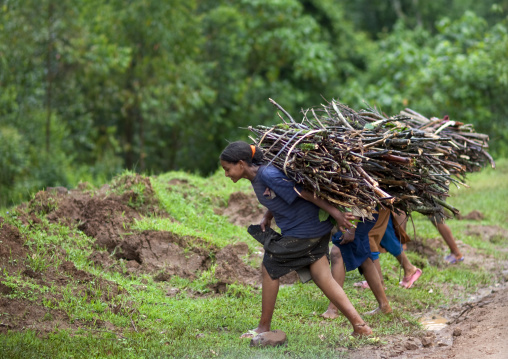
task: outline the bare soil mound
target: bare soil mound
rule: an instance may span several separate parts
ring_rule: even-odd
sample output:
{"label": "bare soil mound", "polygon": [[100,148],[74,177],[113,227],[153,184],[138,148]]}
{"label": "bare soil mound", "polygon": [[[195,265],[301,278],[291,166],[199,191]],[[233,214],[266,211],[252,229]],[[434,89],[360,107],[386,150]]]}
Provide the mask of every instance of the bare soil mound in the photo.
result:
{"label": "bare soil mound", "polygon": [[55,327],[62,329],[72,329],[78,327],[77,323],[71,324],[68,316],[64,311],[48,308],[25,299],[11,299],[0,297],[0,311],[2,314],[2,319],[0,325],[0,334],[5,334],[10,330],[20,331],[22,330],[31,329],[43,334],[53,331]]}
{"label": "bare soil mound", "polygon": [[4,218],[0,217],[0,264],[5,265],[5,261],[6,262],[13,259],[20,258],[24,257],[26,252],[24,245],[25,240],[18,230],[18,228],[7,223],[5,223]]}
{"label": "bare soil mound", "polygon": [[462,220],[475,220],[475,221],[479,220],[483,220],[485,217],[482,212],[481,212],[477,210],[474,210],[463,216],[459,214],[457,217],[457,219]]}
{"label": "bare soil mound", "polygon": [[266,210],[260,205],[254,193],[248,194],[241,192],[236,192],[231,194],[226,208],[222,210],[216,210],[216,213],[220,213],[222,215],[227,216],[230,222],[238,226],[247,227],[251,224],[259,224]]}
{"label": "bare soil mound", "polygon": [[465,233],[467,235],[477,236],[481,238],[485,241],[489,241],[495,243],[499,243],[508,240],[508,233],[502,228],[498,226],[471,225],[468,225],[467,229]]}
{"label": "bare soil mound", "polygon": [[444,249],[445,247],[442,238],[432,238],[424,240],[418,237],[416,239],[412,240],[406,244],[407,250],[417,252],[423,260],[414,262],[412,263],[420,268],[424,268],[426,265],[424,259],[427,259],[429,263],[434,266],[442,267],[444,263],[438,254],[437,249]]}
{"label": "bare soil mound", "polygon": [[[158,231],[137,231],[130,228],[133,221],[147,214],[157,212],[155,197],[149,179],[138,176],[123,176],[110,186],[106,185],[97,191],[68,190],[62,187],[38,192],[30,202],[17,208],[20,221],[26,225],[40,221],[37,216],[44,215],[50,223],[61,223],[73,228],[77,228],[87,235],[95,239],[95,251],[88,257],[94,264],[106,270],[118,271],[127,274],[151,273],[157,281],[168,281],[175,275],[193,280],[201,272],[210,268],[214,261],[217,265],[217,288],[226,286],[235,282],[256,285],[260,283],[260,272],[258,264],[255,269],[243,260],[248,254],[248,248],[246,244],[239,243],[219,250],[196,237],[182,237],[170,232]],[[251,219],[245,214],[262,216],[263,212],[254,197],[239,193],[232,196],[231,206],[226,209],[227,213],[233,213],[247,223],[258,222],[258,219]],[[7,246],[2,246],[4,253],[9,248],[9,253],[21,256],[26,256],[26,248],[22,247],[25,240],[21,239],[16,227],[6,224],[2,232]],[[70,262],[59,268],[65,273],[69,273],[78,281],[90,281],[85,272],[73,269]],[[283,279],[282,283],[294,283],[297,277],[289,275]],[[179,180],[169,185],[188,185],[187,181]],[[115,188],[125,191],[115,195]],[[118,260],[126,261],[123,266]]]}
{"label": "bare soil mound", "polygon": [[247,265],[240,258],[248,253],[248,246],[244,243],[239,243],[234,245],[229,245],[225,247],[216,254],[217,266],[216,264],[215,275],[218,280],[216,287],[217,292],[224,292],[227,284],[231,284],[237,282],[252,285],[256,285],[261,283],[260,268],[254,268]]}

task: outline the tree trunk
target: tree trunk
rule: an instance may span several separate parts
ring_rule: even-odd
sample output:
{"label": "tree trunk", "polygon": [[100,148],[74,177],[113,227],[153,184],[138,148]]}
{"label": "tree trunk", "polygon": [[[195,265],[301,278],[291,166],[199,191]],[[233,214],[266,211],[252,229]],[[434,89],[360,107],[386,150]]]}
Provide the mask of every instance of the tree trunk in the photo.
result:
{"label": "tree trunk", "polygon": [[136,107],[139,132],[139,157],[140,155],[139,164],[140,172],[143,172],[145,169],[145,160],[146,154],[144,150],[144,118],[142,113],[141,112],[141,108],[139,98],[137,96]]}
{"label": "tree trunk", "polygon": [[402,10],[402,8],[400,0],[392,0],[392,4],[395,12],[398,18],[401,19],[405,19],[406,16]]}
{"label": "tree trunk", "polygon": [[48,32],[47,52],[46,63],[47,70],[46,79],[47,83],[46,92],[46,108],[47,112],[46,125],[46,151],[49,155],[50,149],[51,125],[52,103],[52,92],[53,82],[52,63],[53,35],[52,26],[54,5],[51,1],[48,6],[47,20]]}
{"label": "tree trunk", "polygon": [[134,165],[133,151],[134,141],[134,133],[133,122],[132,111],[133,110],[129,109],[126,114],[124,136],[125,134],[125,142],[124,151],[125,167],[132,170]]}
{"label": "tree trunk", "polygon": [[421,13],[419,7],[419,3],[418,5],[419,0],[412,0],[415,11],[416,16],[417,24],[419,27],[422,27],[423,24],[422,21]]}

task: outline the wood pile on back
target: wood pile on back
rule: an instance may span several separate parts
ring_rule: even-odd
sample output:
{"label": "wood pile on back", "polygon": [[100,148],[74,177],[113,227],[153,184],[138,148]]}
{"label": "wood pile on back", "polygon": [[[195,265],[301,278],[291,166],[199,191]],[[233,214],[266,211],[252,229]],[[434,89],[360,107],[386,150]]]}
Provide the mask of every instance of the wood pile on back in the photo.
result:
{"label": "wood pile on back", "polygon": [[444,207],[456,215],[459,211],[446,202],[450,184],[464,185],[465,173],[477,171],[490,163],[495,168],[494,159],[486,152],[488,136],[474,132],[473,126],[447,119],[427,118],[409,109],[390,118],[372,108],[357,112],[334,100],[318,108],[311,108],[303,111],[303,119],[298,122],[276,102],[269,100],[284,114],[285,118],[278,113],[282,123],[269,127],[264,126],[248,127],[256,135],[250,138],[264,151],[267,161],[284,172],[289,177],[317,195],[328,200],[342,210],[351,210],[357,215],[369,217],[378,205],[408,213],[415,211],[428,215],[446,216]]}

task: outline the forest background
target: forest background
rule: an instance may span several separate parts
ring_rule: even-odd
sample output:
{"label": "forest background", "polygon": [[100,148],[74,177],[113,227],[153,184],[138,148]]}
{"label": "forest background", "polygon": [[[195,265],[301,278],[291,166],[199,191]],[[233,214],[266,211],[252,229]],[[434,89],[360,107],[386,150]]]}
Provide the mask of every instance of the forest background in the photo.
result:
{"label": "forest background", "polygon": [[267,98],[273,98],[295,117],[300,111],[335,98],[355,109],[376,106],[388,116],[408,107],[428,117],[449,115],[452,120],[474,124],[476,130],[490,135],[490,152],[495,158],[508,157],[508,17],[508,0],[438,0],[430,1],[408,0],[182,0],[160,1],[138,0],[58,0],[0,0],[0,207],[13,205],[29,198],[31,193],[49,186],[75,187],[81,180],[100,185],[124,169],[156,174],[178,169],[206,175],[217,171],[219,153],[229,140],[247,139],[249,125],[272,124],[280,122]]}

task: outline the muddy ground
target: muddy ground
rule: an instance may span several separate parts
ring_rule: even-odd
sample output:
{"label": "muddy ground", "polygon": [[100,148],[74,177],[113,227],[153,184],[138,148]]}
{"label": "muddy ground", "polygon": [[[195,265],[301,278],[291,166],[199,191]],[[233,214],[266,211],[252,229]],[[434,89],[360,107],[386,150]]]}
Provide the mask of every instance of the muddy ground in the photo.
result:
{"label": "muddy ground", "polygon": [[388,338],[388,344],[376,348],[368,347],[352,352],[350,356],[351,359],[382,359],[386,358],[403,359],[446,359],[450,358],[473,359],[487,358],[492,359],[508,359],[508,288],[506,284],[485,288],[481,291],[477,299],[449,309],[440,311],[435,317],[446,318],[444,322],[445,327],[438,330],[429,330],[418,337],[407,337],[399,336]]}
{"label": "muddy ground", "polygon": [[[465,256],[465,261],[457,265],[465,265],[471,268],[483,268],[491,272],[496,284],[481,289],[475,294],[466,298],[461,304],[446,308],[435,308],[423,313],[413,313],[423,319],[422,324],[428,324],[428,330],[424,331],[415,337],[395,336],[383,339],[387,344],[376,347],[366,347],[350,353],[350,359],[383,359],[387,358],[404,359],[442,359],[453,358],[476,359],[484,358],[495,359],[508,359],[508,261],[499,261],[469,246],[461,241],[457,240],[460,249]],[[408,244],[408,250],[412,250],[427,258],[430,264],[444,268],[448,265],[440,259],[434,248],[443,247],[443,241],[439,238],[430,239],[423,242],[418,238]],[[474,224],[468,224],[466,234],[479,236],[482,240],[497,243],[508,240],[508,232],[497,226],[486,226]],[[479,220],[483,218],[482,214],[476,211],[464,217],[475,220]],[[455,292],[447,295],[463,298],[459,288],[454,288]],[[506,247],[500,250],[508,251]]]}
{"label": "muddy ground", "polygon": [[[86,184],[75,190],[55,188],[37,193],[31,201],[13,210],[18,220],[25,227],[34,227],[51,234],[41,219],[41,215],[51,223],[60,223],[74,229],[78,229],[94,240],[94,249],[88,259],[105,271],[116,271],[126,275],[149,274],[157,281],[166,282],[176,275],[191,280],[214,264],[216,280],[208,295],[217,295],[227,290],[228,285],[237,282],[259,287],[261,280],[259,267],[253,267],[245,263],[261,263],[262,247],[250,254],[246,243],[235,243],[219,249],[198,237],[185,237],[162,231],[137,231],[130,228],[133,221],[149,215],[168,216],[159,209],[149,179],[138,176],[127,176],[98,190],[88,190]],[[13,290],[4,273],[20,273],[40,285],[65,287],[71,282],[75,284],[75,295],[100,295],[112,312],[129,311],[129,307],[119,308],[117,299],[124,290],[113,283],[76,268],[69,260],[65,250],[54,245],[44,248],[47,264],[58,263],[57,267],[49,265],[45,270],[33,271],[27,260],[27,256],[33,256],[26,237],[19,229],[0,218],[0,311],[0,331],[32,329],[43,335],[55,329],[102,328],[112,331],[116,329],[109,323],[100,321],[88,322],[72,319],[63,311],[49,308],[48,304],[62,299],[61,292],[43,294],[40,301],[9,297]],[[352,353],[354,358],[460,358],[504,358],[508,341],[508,293],[505,283],[508,279],[508,262],[500,269],[494,260],[458,241],[467,257],[464,265],[492,269],[500,285],[486,289],[463,305],[436,313],[447,318],[450,324],[439,333],[430,332],[418,338],[388,338],[388,344],[378,347],[369,347]],[[238,192],[231,195],[227,207],[215,209],[216,214],[227,216],[230,222],[243,228],[252,223],[259,223],[264,211],[258,204],[254,196]],[[418,252],[433,265],[444,266],[435,249],[444,244],[437,238],[423,242],[417,239],[409,244],[408,249]],[[485,241],[500,242],[508,239],[502,228],[470,225],[467,230],[469,234],[480,236]],[[298,279],[295,272],[281,279],[282,284],[295,283]],[[468,220],[481,219],[481,213],[473,213]],[[167,187],[182,185],[173,181]]]}
{"label": "muddy ground", "polygon": [[[148,215],[169,216],[159,210],[149,179],[139,176],[123,177],[122,182],[106,185],[97,191],[86,190],[86,185],[74,190],[59,187],[38,192],[30,202],[22,204],[11,212],[21,226],[40,230],[49,235],[53,234],[41,220],[41,216],[46,218],[49,223],[59,223],[74,229],[78,229],[94,240],[94,249],[88,258],[96,267],[106,271],[115,271],[127,275],[150,274],[155,281],[168,282],[174,275],[192,280],[215,263],[215,282],[210,286],[208,295],[216,295],[226,291],[228,285],[236,282],[259,287],[261,282],[260,268],[245,263],[262,263],[262,246],[251,254],[246,243],[235,243],[219,249],[198,237],[187,237],[164,231],[139,231],[129,228],[133,221]],[[102,301],[109,302],[112,311],[117,310],[116,297],[123,291],[117,285],[78,269],[70,262],[64,249],[52,244],[44,248],[44,270],[33,270],[27,258],[37,256],[27,244],[27,238],[18,227],[8,223],[0,217],[0,317],[0,333],[15,330],[33,329],[43,335],[56,328],[73,329],[88,327],[108,327],[109,323],[87,323],[73,320],[63,311],[47,308],[47,304],[61,300],[64,288],[71,282],[76,286],[74,295],[88,295],[91,300],[96,293],[101,293]],[[226,208],[217,208],[217,212],[224,212],[231,222],[243,226],[250,220],[258,224],[261,211],[252,197],[239,193],[234,193]],[[39,286],[58,287],[57,294],[43,294],[38,301],[29,300],[31,295],[30,290],[15,298],[5,297],[13,293],[12,282],[10,286],[5,273],[21,273],[25,278],[30,278]],[[291,284],[299,280],[295,272],[281,279],[282,284]]]}

